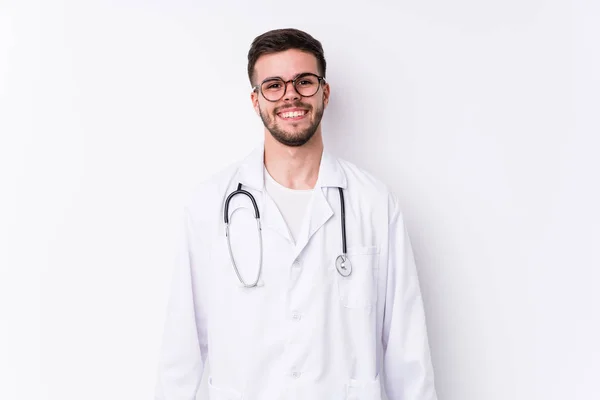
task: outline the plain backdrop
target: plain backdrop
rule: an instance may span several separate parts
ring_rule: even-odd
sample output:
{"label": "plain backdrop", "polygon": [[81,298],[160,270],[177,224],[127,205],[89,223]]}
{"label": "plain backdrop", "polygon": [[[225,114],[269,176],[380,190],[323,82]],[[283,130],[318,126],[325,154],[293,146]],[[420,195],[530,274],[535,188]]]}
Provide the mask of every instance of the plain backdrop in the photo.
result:
{"label": "plain backdrop", "polygon": [[252,39],[266,30],[283,27],[303,28],[324,43],[332,94],[323,122],[325,144],[335,154],[356,163],[387,183],[400,197],[417,258],[440,400],[599,400],[600,352],[600,184],[600,105],[599,2],[538,0],[357,2],[193,1],[189,0],[49,1],[0,1],[0,400],[152,400],[179,217],[184,199],[197,183],[248,153],[263,138],[262,124],[251,108],[245,58]]}

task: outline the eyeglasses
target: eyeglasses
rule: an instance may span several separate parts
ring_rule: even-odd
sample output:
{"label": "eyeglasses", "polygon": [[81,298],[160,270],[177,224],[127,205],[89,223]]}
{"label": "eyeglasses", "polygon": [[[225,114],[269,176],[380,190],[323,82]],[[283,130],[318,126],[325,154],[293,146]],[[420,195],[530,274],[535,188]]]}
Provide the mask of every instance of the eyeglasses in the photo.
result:
{"label": "eyeglasses", "polygon": [[287,90],[288,83],[291,82],[297,93],[304,97],[310,97],[317,93],[324,78],[311,73],[304,73],[294,79],[286,81],[280,78],[268,78],[259,85],[253,87],[252,90],[260,90],[260,91],[265,99],[271,102],[275,102],[283,98]]}

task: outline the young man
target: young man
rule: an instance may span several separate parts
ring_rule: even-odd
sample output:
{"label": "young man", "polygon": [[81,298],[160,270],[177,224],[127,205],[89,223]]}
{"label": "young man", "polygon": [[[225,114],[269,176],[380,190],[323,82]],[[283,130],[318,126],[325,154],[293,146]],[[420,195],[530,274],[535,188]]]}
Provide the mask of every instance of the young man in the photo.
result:
{"label": "young man", "polygon": [[202,377],[206,360],[210,357],[209,386],[210,399],[288,400],[382,399],[384,391],[390,400],[436,400],[436,395],[422,300],[411,247],[397,198],[380,181],[351,163],[334,157],[323,148],[321,120],[332,90],[325,79],[326,64],[321,43],[300,30],[286,29],[267,32],[255,38],[248,55],[248,74],[253,89],[251,96],[253,107],[264,123],[264,142],[244,159],[199,186],[185,211],[186,225],[181,261],[176,267],[168,310],[156,395],[157,400],[194,400]]}

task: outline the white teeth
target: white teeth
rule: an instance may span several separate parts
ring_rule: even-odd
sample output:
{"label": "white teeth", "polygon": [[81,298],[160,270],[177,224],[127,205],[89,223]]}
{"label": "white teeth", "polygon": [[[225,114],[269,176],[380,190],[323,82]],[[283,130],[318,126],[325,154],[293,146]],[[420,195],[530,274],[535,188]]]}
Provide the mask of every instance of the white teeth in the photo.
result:
{"label": "white teeth", "polygon": [[296,111],[292,112],[286,112],[281,114],[281,117],[284,118],[293,118],[301,116],[305,114],[307,112],[305,111]]}

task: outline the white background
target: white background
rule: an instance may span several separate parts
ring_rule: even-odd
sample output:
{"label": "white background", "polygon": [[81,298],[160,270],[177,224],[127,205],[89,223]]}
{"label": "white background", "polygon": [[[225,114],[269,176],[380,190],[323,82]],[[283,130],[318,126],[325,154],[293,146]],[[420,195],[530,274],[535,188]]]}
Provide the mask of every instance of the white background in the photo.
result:
{"label": "white background", "polygon": [[344,2],[209,2],[185,0],[55,1],[0,1],[0,400],[138,400],[153,398],[156,367],[182,201],[197,182],[248,153],[262,137],[262,124],[251,109],[245,59],[252,39],[268,29],[292,26],[305,29],[324,43],[333,98],[324,116],[324,143],[338,155],[366,168],[392,187],[402,200],[419,267],[440,400],[599,400],[600,352],[600,192],[599,7],[597,2],[525,0],[485,1],[407,0],[396,6],[377,1],[367,6]]}

